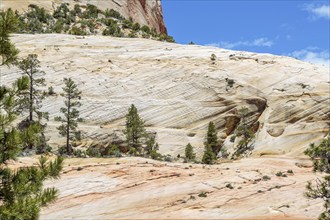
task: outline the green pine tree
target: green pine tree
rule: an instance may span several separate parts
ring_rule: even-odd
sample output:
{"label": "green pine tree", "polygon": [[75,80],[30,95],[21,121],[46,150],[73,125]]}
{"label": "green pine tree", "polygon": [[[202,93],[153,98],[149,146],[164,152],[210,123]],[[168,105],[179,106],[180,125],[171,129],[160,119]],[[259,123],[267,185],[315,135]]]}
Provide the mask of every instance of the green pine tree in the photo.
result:
{"label": "green pine tree", "polygon": [[66,138],[66,143],[65,147],[66,149],[66,153],[70,156],[73,151],[72,146],[72,142],[76,141],[81,139],[81,133],[78,129],[78,123],[82,120],[79,116],[79,111],[76,109],[81,106],[81,103],[79,102],[81,93],[78,88],[74,81],[70,78],[64,78],[65,86],[62,88],[64,93],[60,95],[66,98],[64,104],[66,105],[59,110],[63,113],[64,117],[56,117],[55,120],[63,123],[57,128],[60,135]]}
{"label": "green pine tree", "polygon": [[[23,77],[15,81],[12,89],[4,86],[0,86],[0,165],[0,219],[38,219],[40,207],[45,206],[56,199],[58,192],[55,188],[43,188],[43,182],[47,179],[54,178],[58,178],[63,164],[63,159],[59,157],[52,162],[48,162],[44,156],[40,158],[38,167],[34,166],[21,168],[13,170],[7,167],[6,162],[11,159],[15,159],[17,155],[20,151],[22,146],[22,141],[20,132],[15,126],[14,120],[18,115],[20,111],[20,95],[26,91],[29,87],[28,77]],[[18,52],[8,38],[6,41],[3,36],[8,36],[13,29],[8,27],[15,24],[9,24],[13,15],[10,10],[6,12],[0,12],[0,30],[1,34],[0,45],[1,65],[10,65],[15,59]]]}
{"label": "green pine tree", "polygon": [[[10,41],[10,34],[14,32],[17,28],[18,20],[14,12],[10,9],[9,9],[5,11],[0,11],[0,46],[1,44],[0,51],[0,59],[1,57],[0,64],[1,66],[6,65],[8,66],[12,64],[17,60],[17,56],[19,52],[16,48],[14,44]],[[1,84],[1,74],[0,76],[0,86]]]}
{"label": "green pine tree", "polygon": [[217,133],[215,126],[216,125],[212,122],[209,122],[207,134],[206,141],[205,145],[206,144],[211,147],[212,151],[214,155],[217,155],[221,149],[222,146],[218,140]]}
{"label": "green pine tree", "polygon": [[194,152],[192,145],[189,143],[188,143],[185,149],[185,156],[186,160],[190,161],[195,160],[196,156],[196,154]]}
{"label": "green pine tree", "polygon": [[248,123],[247,118],[249,113],[248,109],[244,107],[244,108],[239,109],[238,113],[240,118],[240,123],[236,129],[236,137],[238,137],[241,139],[240,140],[235,151],[232,156],[233,158],[237,158],[251,149],[250,143],[255,136],[253,131]]}
{"label": "green pine tree", "polygon": [[45,74],[44,73],[44,72],[40,70],[40,62],[37,58],[37,54],[29,54],[26,58],[18,62],[18,66],[20,70],[21,70],[23,75],[27,76],[29,79],[29,91],[26,95],[26,97],[25,97],[29,113],[28,121],[30,125],[31,124],[35,121],[34,119],[34,115],[35,113],[38,118],[38,122],[39,120],[40,122],[41,118],[48,118],[48,114],[40,111],[41,105],[40,105],[44,97],[41,91],[38,87],[45,86],[45,79],[41,76]]}
{"label": "green pine tree", "polygon": [[314,171],[323,172],[327,174],[322,180],[317,180],[315,185],[308,181],[306,196],[313,199],[320,198],[324,200],[324,204],[325,210],[319,217],[320,220],[330,220],[330,134],[328,134],[326,138],[323,139],[319,145],[311,144],[309,148],[304,153],[309,156],[313,162]]}
{"label": "green pine tree", "polygon": [[202,159],[202,163],[207,164],[213,164],[216,159],[216,157],[213,152],[211,147],[208,145],[206,145],[205,148],[204,153]]}
{"label": "green pine tree", "polygon": [[126,126],[124,132],[126,136],[126,140],[129,147],[134,149],[140,152],[142,147],[142,139],[147,136],[146,135],[146,131],[144,127],[144,122],[142,118],[139,115],[136,107],[132,104],[130,107],[126,116]]}
{"label": "green pine tree", "polygon": [[52,161],[48,161],[45,157],[41,156],[39,160],[39,166],[24,167],[14,171],[0,164],[0,212],[1,214],[0,219],[38,219],[40,210],[41,207],[46,206],[50,203],[55,201],[58,195],[58,191],[54,188],[43,188],[43,182],[48,179],[58,178],[63,165],[63,158],[59,157]]}

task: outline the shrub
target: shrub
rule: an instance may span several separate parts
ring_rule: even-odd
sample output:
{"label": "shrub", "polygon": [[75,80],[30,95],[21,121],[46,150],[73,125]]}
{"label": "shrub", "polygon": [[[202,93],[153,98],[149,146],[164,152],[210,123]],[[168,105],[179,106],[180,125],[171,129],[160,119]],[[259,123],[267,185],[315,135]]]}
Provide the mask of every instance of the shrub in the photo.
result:
{"label": "shrub", "polygon": [[229,183],[225,185],[226,188],[233,189],[234,187]]}
{"label": "shrub", "polygon": [[261,178],[265,181],[267,181],[271,179],[269,176],[265,175]]}
{"label": "shrub", "polygon": [[287,170],[287,173],[292,174],[294,173],[293,170]]}
{"label": "shrub", "polygon": [[78,35],[83,36],[88,34],[83,30],[81,30],[83,29],[75,26],[74,25],[71,29],[70,34],[74,35]]}
{"label": "shrub", "polygon": [[52,95],[56,94],[54,91],[53,87],[51,86],[49,87],[48,88],[48,95]]}
{"label": "shrub", "polygon": [[275,175],[279,177],[282,177],[284,174],[280,171],[275,174]]}
{"label": "shrub", "polygon": [[149,27],[145,25],[144,25],[141,27],[141,31],[146,32],[144,33],[150,34],[151,31]]}
{"label": "shrub", "polygon": [[132,27],[133,30],[135,31],[139,31],[140,29],[141,28],[139,23],[134,23]]}
{"label": "shrub", "polygon": [[123,19],[122,26],[123,28],[127,28],[132,29],[133,23],[130,21],[125,19],[124,21]]}
{"label": "shrub", "polygon": [[207,196],[206,192],[201,192],[201,194],[200,192],[198,196],[201,197],[207,197]]}
{"label": "shrub", "polygon": [[90,157],[101,157],[101,154],[99,149],[94,147],[89,147],[88,149],[87,147],[86,154]]}
{"label": "shrub", "polygon": [[124,20],[125,18],[117,11],[113,9],[106,9],[104,13],[105,17],[109,18],[110,17],[115,18],[119,20]]}
{"label": "shrub", "polygon": [[210,56],[211,61],[215,61],[217,58],[215,54],[211,54],[211,58]]}
{"label": "shrub", "polygon": [[162,155],[155,150],[152,150],[150,154],[151,158],[155,160],[162,160]]}

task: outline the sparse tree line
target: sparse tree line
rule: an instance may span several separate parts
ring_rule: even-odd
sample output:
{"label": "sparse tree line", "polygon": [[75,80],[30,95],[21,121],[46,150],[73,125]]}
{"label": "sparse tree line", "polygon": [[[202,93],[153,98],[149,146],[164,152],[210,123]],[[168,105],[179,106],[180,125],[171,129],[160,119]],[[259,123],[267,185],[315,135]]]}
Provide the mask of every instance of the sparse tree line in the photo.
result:
{"label": "sparse tree line", "polygon": [[155,28],[151,28],[146,25],[141,26],[139,23],[133,21],[131,17],[127,19],[121,15],[118,11],[111,9],[102,10],[91,4],[83,5],[75,4],[72,8],[69,3],[62,3],[56,7],[52,13],[34,4],[30,4],[27,11],[23,13],[14,12],[18,19],[18,27],[17,31],[21,33],[66,33],[74,35],[87,35],[101,33],[106,36],[123,37],[127,37],[131,38],[140,37],[162,41],[175,42],[173,37],[163,34],[158,34]]}
{"label": "sparse tree line", "polygon": [[[42,102],[46,95],[52,95],[56,92],[50,87],[47,94],[39,88],[45,85],[44,73],[40,68],[40,62],[36,54],[31,54],[22,60],[18,60],[18,51],[10,41],[10,34],[16,30],[17,17],[10,9],[5,12],[0,12],[0,46],[1,66],[7,66],[16,65],[22,74],[10,87],[6,86],[0,86],[0,203],[0,219],[38,219],[41,206],[46,206],[57,198],[58,192],[55,188],[44,188],[43,183],[46,179],[59,178],[63,165],[63,157],[58,156],[53,160],[48,160],[46,156],[42,155],[37,166],[24,167],[14,171],[7,166],[8,161],[14,159],[24,150],[29,151],[34,149],[37,154],[44,154],[52,151],[45,136],[46,123],[49,118],[48,112],[41,112]],[[76,141],[81,139],[82,135],[78,128],[78,123],[82,121],[79,115],[81,92],[75,82],[70,78],[64,78],[64,83],[61,95],[64,99],[64,106],[58,110],[63,114],[54,119],[60,123],[58,128],[59,134],[65,138],[65,145],[58,150],[58,155],[68,155],[81,157],[90,156],[113,156],[120,157],[122,153],[118,146],[113,145],[105,149],[89,148],[85,151],[74,148]],[[128,149],[128,155],[148,157],[157,160],[173,161],[170,155],[163,155],[158,152],[159,146],[156,140],[157,134],[146,131],[144,121],[140,116],[135,105],[131,105],[127,112],[124,132]],[[323,198],[325,210],[320,216],[321,220],[330,219],[330,134],[319,145],[312,144],[305,152],[313,161],[315,171],[323,172],[327,174],[322,180],[317,180],[314,184],[310,182],[307,186],[306,196],[313,198]],[[249,113],[247,108],[243,108],[238,111],[240,121],[232,137],[238,138],[237,145],[230,159],[236,159],[252,150],[252,141],[255,135],[247,121]],[[214,164],[218,156],[226,158],[230,155],[217,135],[216,124],[209,122],[204,145],[204,151],[201,162],[205,164]],[[188,142],[184,154],[184,162],[197,162],[194,147]],[[26,115],[25,119],[17,124],[15,120],[21,115]]]}

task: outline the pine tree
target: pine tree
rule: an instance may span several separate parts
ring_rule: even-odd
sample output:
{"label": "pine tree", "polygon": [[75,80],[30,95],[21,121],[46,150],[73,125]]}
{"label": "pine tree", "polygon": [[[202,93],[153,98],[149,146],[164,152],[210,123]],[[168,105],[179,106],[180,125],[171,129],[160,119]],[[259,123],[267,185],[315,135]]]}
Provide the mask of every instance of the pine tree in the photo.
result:
{"label": "pine tree", "polygon": [[208,145],[206,145],[205,148],[202,160],[202,163],[207,164],[213,164],[213,163],[216,158],[216,157],[213,152],[211,147]]}
{"label": "pine tree", "polygon": [[192,145],[189,143],[188,143],[185,149],[185,156],[186,160],[190,161],[195,160],[196,156],[196,154],[194,152]]}
{"label": "pine tree", "polygon": [[157,141],[156,143],[156,135],[150,134],[148,135],[147,136],[146,147],[144,149],[146,155],[150,155],[152,151],[156,151],[160,149],[159,148]]}
{"label": "pine tree", "polygon": [[20,70],[21,70],[23,75],[26,75],[29,79],[29,91],[26,95],[26,100],[29,111],[29,115],[28,120],[29,124],[33,123],[34,121],[34,112],[37,116],[39,121],[40,121],[42,117],[47,118],[48,118],[48,114],[39,110],[41,106],[40,104],[44,98],[41,91],[37,88],[44,85],[45,87],[45,79],[41,76],[45,73],[39,69],[40,67],[40,62],[37,58],[37,54],[29,54],[28,57],[18,62],[18,66]]}
{"label": "pine tree", "polygon": [[254,134],[251,128],[248,123],[247,118],[249,112],[247,108],[240,108],[238,112],[240,119],[240,123],[237,128],[236,131],[236,137],[240,137],[240,140],[238,144],[237,148],[233,154],[233,158],[235,158],[239,157],[247,151],[250,150],[250,146],[249,144],[254,137]]}
{"label": "pine tree", "polygon": [[66,105],[59,110],[63,113],[64,117],[56,117],[55,120],[63,123],[57,128],[60,135],[66,138],[66,153],[70,155],[73,151],[72,146],[72,142],[76,141],[81,139],[81,132],[77,129],[78,123],[82,120],[79,116],[79,111],[76,109],[81,106],[81,103],[79,102],[81,93],[78,89],[74,81],[70,78],[64,78],[65,87],[62,88],[64,93],[60,95],[66,98],[64,104]]}
{"label": "pine tree", "polygon": [[[54,162],[48,162],[44,156],[40,158],[38,167],[34,166],[30,167],[19,168],[14,171],[6,166],[6,162],[11,159],[15,159],[17,155],[20,151],[22,146],[21,132],[15,126],[14,121],[21,109],[21,104],[20,97],[29,87],[29,83],[28,78],[24,76],[15,81],[12,89],[4,86],[0,86],[0,214],[0,219],[38,219],[41,206],[45,206],[56,199],[58,191],[54,188],[49,188],[43,189],[43,181],[50,178],[58,178],[63,164],[63,159],[59,157]],[[18,52],[10,41],[8,36],[13,29],[12,25],[14,25],[13,14],[9,9],[7,12],[0,12],[0,45],[1,65],[9,65],[15,61]]]}
{"label": "pine tree", "polygon": [[[15,46],[10,40],[10,34],[14,32],[17,28],[18,21],[16,16],[14,12],[10,9],[9,9],[5,11],[0,11],[0,46],[1,44],[0,51],[0,66],[6,65],[8,66],[12,64],[17,60],[18,50]],[[0,86],[1,84],[1,74],[0,76]]]}
{"label": "pine tree", "polygon": [[128,146],[133,148],[138,151],[141,151],[142,144],[141,141],[142,138],[146,137],[146,131],[144,127],[144,122],[139,115],[136,107],[132,104],[128,111],[128,113],[126,116],[126,127],[124,131],[125,136],[126,134],[126,139]]}
{"label": "pine tree", "polygon": [[305,152],[306,155],[310,156],[313,162],[313,167],[315,172],[317,171],[326,173],[327,174],[324,178],[323,181],[318,179],[315,186],[310,182],[308,182],[306,196],[313,199],[320,198],[324,200],[324,204],[325,210],[319,217],[320,220],[330,220],[330,133],[328,136],[322,140],[319,145],[311,144],[309,148]]}
{"label": "pine tree", "polygon": [[0,166],[0,212],[1,214],[0,219],[38,219],[40,210],[41,207],[46,206],[57,198],[58,192],[55,188],[43,188],[43,182],[48,179],[58,178],[63,165],[63,158],[59,157],[52,161],[48,161],[46,157],[41,156],[39,160],[39,166],[24,167],[14,171],[6,167]]}
{"label": "pine tree", "polygon": [[209,122],[207,134],[206,141],[205,145],[206,144],[211,147],[211,149],[214,155],[217,155],[219,152],[221,148],[221,145],[218,140],[217,133],[215,126],[216,125],[212,122]]}
{"label": "pine tree", "polygon": [[17,128],[13,127],[14,120],[16,119],[19,112],[19,107],[17,99],[17,95],[23,91],[26,91],[28,88],[28,80],[25,78],[21,78],[14,83],[13,88],[8,88],[4,86],[0,87],[0,110],[1,108],[0,115],[0,164],[8,160],[16,157],[21,148],[21,134]]}

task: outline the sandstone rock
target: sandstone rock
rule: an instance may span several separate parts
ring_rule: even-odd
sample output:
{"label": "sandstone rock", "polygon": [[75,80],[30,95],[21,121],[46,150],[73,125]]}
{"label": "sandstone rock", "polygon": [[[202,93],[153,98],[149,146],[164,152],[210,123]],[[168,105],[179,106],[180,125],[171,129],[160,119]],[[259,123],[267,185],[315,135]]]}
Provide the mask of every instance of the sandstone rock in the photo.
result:
{"label": "sandstone rock", "polygon": [[21,11],[27,10],[29,4],[35,4],[48,10],[52,10],[62,3],[69,3],[72,7],[76,4],[84,5],[88,4],[92,4],[103,10],[108,9],[114,9],[122,15],[127,18],[132,17],[134,21],[139,23],[142,25],[147,25],[152,28],[155,28],[158,33],[162,33],[167,34],[167,30],[164,21],[162,12],[161,1],[159,0],[26,0],[22,1],[8,0],[2,0],[0,5],[1,9],[5,9],[10,8]]}
{"label": "sandstone rock", "polygon": [[[112,139],[120,142],[120,133],[124,128],[125,116],[130,105],[135,104],[146,122],[147,130],[156,132],[161,153],[174,155],[183,154],[185,145],[189,142],[195,147],[198,155],[202,155],[204,139],[209,121],[214,122],[220,134],[227,133],[225,143],[232,147],[229,140],[238,120],[237,110],[246,105],[250,112],[248,120],[256,130],[253,155],[276,154],[300,155],[310,143],[320,140],[329,130],[330,107],[329,92],[329,69],[303,62],[287,57],[226,50],[212,47],[172,44],[143,39],[114,38],[99,36],[78,37],[69,35],[46,34],[44,35],[14,35],[13,40],[21,51],[20,56],[24,57],[30,53],[37,53],[46,77],[47,87],[52,85],[57,95],[51,96],[45,100],[43,110],[48,111],[51,119],[48,123],[48,134],[52,145],[62,144],[64,140],[58,136],[56,128],[59,124],[53,121],[54,117],[59,115],[59,109],[63,104],[63,100],[60,96],[63,77],[72,77],[82,91],[82,100],[81,115],[86,121],[80,125],[87,138],[100,141],[102,143],[111,143]],[[1,67],[1,82],[10,85],[20,74],[16,68]],[[218,59],[213,65],[209,57],[213,52]],[[245,59],[230,59],[233,54]],[[228,86],[229,78],[234,81],[232,87]]]}

